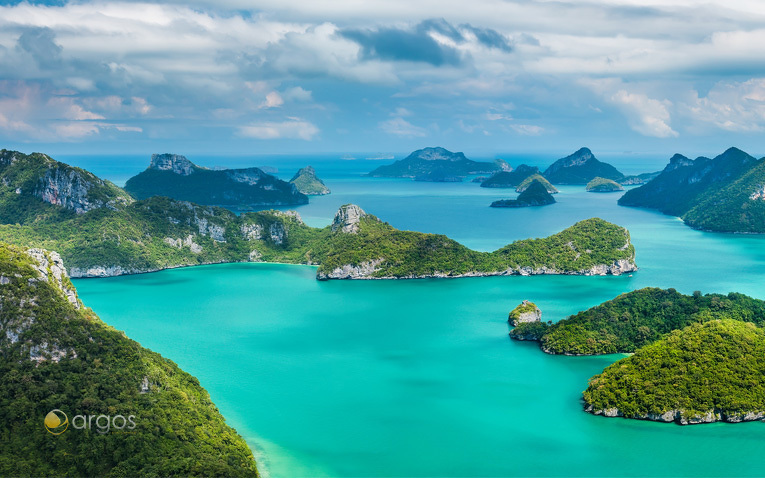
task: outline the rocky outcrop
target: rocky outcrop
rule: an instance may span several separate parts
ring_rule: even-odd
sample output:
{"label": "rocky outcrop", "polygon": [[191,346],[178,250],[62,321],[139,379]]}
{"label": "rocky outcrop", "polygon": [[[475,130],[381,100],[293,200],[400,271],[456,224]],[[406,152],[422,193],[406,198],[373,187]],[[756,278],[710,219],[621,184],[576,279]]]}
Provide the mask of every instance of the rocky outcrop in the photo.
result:
{"label": "rocky outcrop", "polygon": [[379,270],[379,266],[384,260],[384,258],[380,258],[375,260],[363,262],[357,265],[352,265],[348,264],[334,269],[330,272],[317,272],[317,279],[321,280],[336,279],[373,279],[372,275]]}
{"label": "rocky outcrop", "polygon": [[53,283],[63,293],[66,298],[75,308],[80,309],[80,303],[75,290],[68,278],[67,271],[59,254],[54,251],[48,251],[37,248],[27,250],[27,252],[35,261],[32,266],[39,272],[40,280]]}
{"label": "rocky outcrop", "polygon": [[[765,419],[765,411],[729,412],[716,409],[700,413],[695,413],[691,414],[684,410],[669,410],[662,413],[647,413],[631,415],[628,418],[662,422],[667,423],[674,423],[682,425],[688,425],[719,422],[737,423],[751,421],[759,421]],[[587,405],[583,408],[586,412],[605,417],[625,417],[625,414],[617,408],[600,409],[596,409],[591,405]]]}
{"label": "rocky outcrop", "polygon": [[175,154],[152,154],[149,169],[153,169],[163,171],[169,171],[182,176],[187,176],[193,174],[198,167],[195,165],[184,156]]}
{"label": "rocky outcrop", "polygon": [[338,232],[353,234],[358,233],[361,219],[367,215],[359,206],[352,204],[348,204],[341,206],[334,217],[331,228],[333,232]]}
{"label": "rocky outcrop", "polygon": [[[110,187],[104,181],[87,172],[55,163],[52,167],[48,168],[39,179],[32,195],[50,204],[58,205],[81,214],[97,208],[107,207],[114,209],[134,202],[127,194],[110,196],[101,194],[92,194],[94,189],[105,189]],[[18,194],[22,193],[23,189],[17,188]]]}
{"label": "rocky outcrop", "polygon": [[297,189],[300,192],[307,195],[326,195],[331,193],[330,189],[326,187],[325,183],[316,176],[316,172],[312,166],[308,166],[303,168],[302,168],[294,175],[290,181]]}
{"label": "rocky outcrop", "polygon": [[509,313],[508,320],[512,326],[516,326],[521,323],[540,322],[542,314],[541,310],[533,303],[527,300],[523,300],[521,304],[520,304]]}
{"label": "rocky outcrop", "polygon": [[188,235],[185,239],[166,237],[162,240],[167,244],[171,246],[179,249],[183,247],[188,247],[192,253],[201,253],[203,249],[200,245],[195,242],[192,235]]}

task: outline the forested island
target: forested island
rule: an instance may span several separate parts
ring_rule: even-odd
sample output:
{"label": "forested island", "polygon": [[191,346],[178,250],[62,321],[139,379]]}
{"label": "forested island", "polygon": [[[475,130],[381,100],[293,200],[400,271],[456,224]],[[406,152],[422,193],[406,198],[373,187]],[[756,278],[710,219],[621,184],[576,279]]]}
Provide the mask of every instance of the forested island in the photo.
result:
{"label": "forested island", "polygon": [[510,199],[500,200],[492,202],[490,206],[496,208],[511,208],[526,207],[550,205],[556,202],[554,198],[543,183],[537,180],[533,180],[519,195],[516,199]]}
{"label": "forested island", "polygon": [[513,274],[579,274],[588,275],[619,274],[636,270],[628,230],[599,219],[587,219],[549,238],[520,241],[490,253],[473,251],[445,236],[398,230],[353,205],[343,206],[335,216],[333,224],[323,228],[310,228],[296,212],[262,211],[237,215],[224,208],[200,205],[158,196],[136,201],[125,191],[83,170],[60,163],[45,155],[4,152],[17,176],[6,176],[0,190],[0,240],[28,247],[41,247],[58,251],[69,265],[72,277],[98,277],[154,271],[171,267],[226,262],[265,261],[319,265],[317,275],[319,279],[450,277]]}
{"label": "forested island", "polygon": [[[259,206],[296,205],[309,203],[307,196],[298,189],[297,184],[283,181],[257,167],[234,169],[213,170],[198,166],[183,156],[172,154],[156,154],[151,156],[151,163],[146,170],[128,180],[125,185],[125,190],[136,199],[146,199],[153,196],[165,196],[178,200],[188,201],[203,205],[214,205],[248,209]],[[308,180],[300,180],[296,177],[300,185],[308,186]],[[316,188],[315,181],[310,186]]]}
{"label": "forested island", "polygon": [[441,147],[428,147],[413,152],[404,159],[396,161],[390,165],[380,166],[366,175],[370,177],[390,177],[411,178],[426,181],[448,182],[461,181],[467,175],[483,173],[489,173],[502,170],[507,164],[500,160],[494,163],[473,161],[469,159],[461,152],[454,153]]}
{"label": "forested island", "polygon": [[698,229],[719,232],[765,233],[765,160],[756,158],[736,148],[731,148],[714,158],[699,157],[693,160],[678,154],[674,155],[667,166],[656,178],[641,186],[626,192],[619,201],[619,205],[658,209],[663,213],[681,217],[687,225]]}
{"label": "forested island", "polygon": [[[196,378],[181,370],[175,363],[147,349],[105,324],[80,301],[58,254],[40,249],[28,250],[0,243],[0,353],[0,417],[5,429],[0,450],[0,476],[211,476],[258,477],[252,453],[241,436],[228,425]],[[74,428],[74,415],[103,416],[111,421],[93,420],[89,430]],[[52,436],[43,425],[43,420],[54,409],[67,414],[66,420],[46,419],[44,424],[60,436]]]}

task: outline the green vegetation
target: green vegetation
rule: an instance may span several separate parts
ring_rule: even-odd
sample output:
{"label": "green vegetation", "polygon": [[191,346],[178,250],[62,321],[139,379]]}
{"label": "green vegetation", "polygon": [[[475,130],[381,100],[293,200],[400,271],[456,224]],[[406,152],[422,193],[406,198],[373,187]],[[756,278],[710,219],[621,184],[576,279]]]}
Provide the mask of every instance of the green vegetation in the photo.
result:
{"label": "green vegetation", "polygon": [[[654,342],[669,332],[694,324],[721,318],[728,318],[761,324],[765,321],[765,302],[737,293],[725,295],[696,293],[690,297],[671,289],[645,288],[620,295],[613,299],[551,325],[539,338],[542,347],[546,352],[557,354],[588,355],[635,352],[638,348]],[[522,324],[512,332],[518,334],[527,334]]]}
{"label": "green vegetation", "polygon": [[245,210],[264,205],[295,205],[308,203],[307,196],[298,191],[296,187],[254,167],[242,169],[211,170],[194,165],[183,156],[171,155],[153,155],[150,167],[126,181],[125,190],[138,199],[146,199],[153,196],[164,196],[179,200],[193,202],[197,204],[225,206]]}
{"label": "green vegetation", "polygon": [[523,164],[522,164],[512,171],[500,171],[495,173],[490,177],[481,183],[481,187],[490,188],[515,188],[520,185],[528,178],[539,173],[538,167],[533,167]]}
{"label": "green vegetation", "polygon": [[[330,226],[319,229],[306,226],[296,213],[273,211],[249,212],[238,216],[224,208],[198,205],[165,197],[153,197],[112,207],[104,206],[78,214],[64,206],[51,204],[29,193],[16,194],[14,185],[0,185],[0,216],[13,216],[13,223],[0,225],[0,240],[25,247],[41,247],[60,252],[74,277],[112,275],[157,270],[170,267],[222,262],[267,261],[291,263],[320,264],[319,277],[347,277],[334,272],[338,267],[361,267],[367,262],[377,263],[361,277],[418,277],[436,275],[523,273],[619,273],[613,266],[620,261],[633,262],[635,253],[625,229],[598,219],[585,220],[551,238],[517,242],[491,254],[473,251],[444,236],[398,230],[370,215],[361,216],[356,234],[335,230]],[[188,171],[194,165],[171,163],[181,172]],[[114,197],[130,197],[111,184],[118,194]],[[36,173],[45,176],[47,170]]]}
{"label": "green vegetation", "polygon": [[535,173],[537,174],[533,174],[522,181],[516,188],[516,192],[521,193],[525,191],[531,184],[532,182],[537,181],[544,185],[548,193],[553,194],[559,193],[559,190],[548,181],[541,174]]}
{"label": "green vegetation", "polygon": [[326,186],[322,180],[317,177],[314,168],[310,166],[301,169],[294,175],[290,181],[290,183],[294,184],[300,193],[307,195],[323,195],[330,194],[330,190]]}
{"label": "green vegetation", "polygon": [[[77,299],[71,283],[61,272],[63,267],[55,254],[37,250],[37,257],[16,247],[0,243],[0,356],[0,420],[5,424],[0,434],[0,476],[258,476],[254,459],[244,440],[228,425],[196,378],[178,368],[176,364],[141,346],[105,324]],[[101,434],[94,418],[91,430],[74,428],[74,415],[134,416],[135,430],[112,428]],[[43,425],[44,418],[53,409],[61,410],[68,415],[69,428],[58,436],[48,433]],[[115,420],[117,426],[127,424]]]}
{"label": "green vegetation", "polygon": [[610,411],[609,416],[621,415],[634,418],[647,418],[664,421],[677,420],[681,423],[699,423],[719,420],[734,421],[761,419],[765,411],[765,332],[753,324],[729,319],[719,319],[691,325],[681,330],[675,330],[664,338],[640,349],[632,356],[618,361],[591,379],[583,395],[588,411],[599,413]]}
{"label": "green vegetation", "polygon": [[623,191],[624,189],[620,184],[612,180],[600,177],[597,177],[592,180],[586,185],[586,191],[591,192],[610,192]]}
{"label": "green vegetation", "polygon": [[545,170],[543,174],[552,184],[586,184],[596,177],[601,177],[618,181],[622,179],[624,175],[611,165],[597,160],[588,148],[582,148],[574,153],[564,158],[558,160]]}
{"label": "green vegetation", "polygon": [[552,204],[556,202],[553,196],[549,193],[547,189],[540,181],[534,180],[515,200],[500,200],[492,202],[490,207],[511,207],[509,208],[519,207],[542,206]]}
{"label": "green vegetation", "polygon": [[727,232],[765,233],[765,193],[762,188],[765,183],[765,161],[757,159],[736,148],[731,148],[713,159],[702,157],[692,161],[676,154],[662,173],[647,184],[626,192],[619,201],[620,205],[653,208],[665,213],[681,217],[691,227],[710,231]]}
{"label": "green vegetation", "polygon": [[372,177],[397,177],[414,178],[419,177],[423,180],[440,180],[436,178],[462,178],[471,174],[494,172],[501,168],[499,164],[484,162],[478,162],[467,159],[462,152],[454,153],[440,147],[430,147],[415,151],[405,158],[397,161],[390,165],[381,166],[366,175]]}
{"label": "green vegetation", "polygon": [[541,312],[537,306],[532,302],[525,300],[513,309],[508,316],[508,322],[514,326],[520,323],[539,322],[541,317]]}

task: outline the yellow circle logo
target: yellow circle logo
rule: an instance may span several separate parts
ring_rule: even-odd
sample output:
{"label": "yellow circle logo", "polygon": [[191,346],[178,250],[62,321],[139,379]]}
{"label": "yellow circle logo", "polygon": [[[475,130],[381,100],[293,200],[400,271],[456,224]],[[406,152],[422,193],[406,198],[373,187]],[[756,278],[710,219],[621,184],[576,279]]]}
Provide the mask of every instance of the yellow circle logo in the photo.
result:
{"label": "yellow circle logo", "polygon": [[65,431],[68,427],[68,418],[64,412],[58,409],[54,409],[49,412],[46,416],[44,420],[44,424],[48,432],[54,435],[59,435]]}

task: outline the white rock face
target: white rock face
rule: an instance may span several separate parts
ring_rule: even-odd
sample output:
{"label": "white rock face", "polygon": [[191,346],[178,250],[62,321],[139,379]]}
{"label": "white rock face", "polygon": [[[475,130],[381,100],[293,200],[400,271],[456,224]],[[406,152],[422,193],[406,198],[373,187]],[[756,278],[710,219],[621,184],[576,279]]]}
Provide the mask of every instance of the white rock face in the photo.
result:
{"label": "white rock face", "polygon": [[152,154],[151,161],[149,168],[164,171],[171,171],[176,174],[187,176],[194,173],[195,165],[185,157],[181,155],[171,154]]}
{"label": "white rock face", "polygon": [[755,191],[750,195],[750,200],[765,200],[765,185],[762,185]]}
{"label": "white rock face", "polygon": [[272,242],[277,245],[281,245],[286,237],[287,233],[282,223],[279,222],[275,222],[270,225],[269,230],[269,235]]}
{"label": "white rock face", "polygon": [[359,230],[359,225],[361,218],[367,215],[359,206],[352,204],[346,204],[348,205],[341,206],[334,217],[333,222],[331,227],[333,232],[339,231],[345,233],[356,234]]}
{"label": "white rock face", "polygon": [[383,262],[385,258],[380,258],[375,260],[362,262],[361,264],[354,266],[349,264],[339,267],[328,273],[318,273],[317,278],[321,280],[332,279],[367,279],[379,269],[377,266]]}
{"label": "white rock face", "polygon": [[198,253],[202,252],[203,248],[198,244],[194,242],[192,235],[188,235],[184,240],[179,238],[175,239],[170,237],[166,237],[162,240],[166,243],[171,246],[179,249],[185,246],[190,248],[191,252]]}
{"label": "white rock face", "polygon": [[[668,423],[674,422],[681,425],[687,425],[709,423],[720,421],[732,423],[737,423],[745,421],[756,421],[765,419],[765,412],[761,411],[737,412],[727,413],[723,411],[715,409],[699,414],[688,416],[685,410],[675,409],[660,413],[653,413],[639,414],[628,418],[657,421]],[[608,417],[624,417],[625,415],[617,408],[610,408],[597,410],[591,405],[587,405],[584,410],[595,415],[600,415]]]}
{"label": "white rock face", "polygon": [[[511,325],[516,326],[521,323],[536,322],[540,322],[541,320],[542,312],[538,307],[527,300],[523,300],[521,304],[514,309],[510,314],[510,319]],[[516,318],[513,318],[513,313],[515,309],[522,308],[527,308],[532,305],[534,306],[534,310],[524,312],[520,312]]]}
{"label": "white rock face", "polygon": [[64,279],[68,277],[66,269],[60,256],[56,251],[47,251],[37,248],[27,250],[27,253],[37,261],[36,268],[42,281],[49,282],[49,271],[54,283],[64,294],[67,300],[77,308],[81,308],[75,290],[71,287],[64,283]]}
{"label": "white rock face", "polygon": [[[95,185],[102,186],[106,183],[94,176],[88,177],[80,171],[63,167],[50,167],[39,180],[33,192],[34,196],[50,204],[57,205],[73,210],[77,213],[81,214],[93,209],[104,207],[114,208],[119,205],[129,204],[132,200],[126,197],[119,196],[108,202],[89,198],[89,190]],[[17,189],[17,194],[21,193],[21,189]]]}
{"label": "white rock face", "polygon": [[259,224],[256,223],[252,224],[243,224],[240,229],[243,236],[248,240],[258,240],[262,239],[263,230],[263,226]]}

